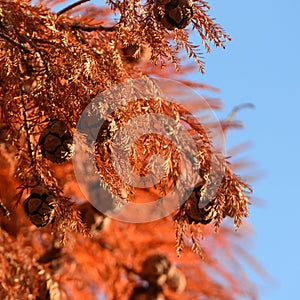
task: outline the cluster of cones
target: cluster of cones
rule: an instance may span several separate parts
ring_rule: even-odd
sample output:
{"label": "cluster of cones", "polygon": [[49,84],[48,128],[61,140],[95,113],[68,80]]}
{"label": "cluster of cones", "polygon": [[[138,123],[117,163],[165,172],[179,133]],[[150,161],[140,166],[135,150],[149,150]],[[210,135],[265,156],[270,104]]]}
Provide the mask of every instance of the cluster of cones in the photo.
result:
{"label": "cluster of cones", "polygon": [[186,286],[186,279],[184,274],[173,264],[169,261],[167,257],[161,254],[156,254],[148,257],[142,264],[142,269],[139,275],[142,280],[140,285],[134,288],[130,297],[130,300],[162,300],[166,299],[163,292],[167,289],[178,293],[183,292]]}

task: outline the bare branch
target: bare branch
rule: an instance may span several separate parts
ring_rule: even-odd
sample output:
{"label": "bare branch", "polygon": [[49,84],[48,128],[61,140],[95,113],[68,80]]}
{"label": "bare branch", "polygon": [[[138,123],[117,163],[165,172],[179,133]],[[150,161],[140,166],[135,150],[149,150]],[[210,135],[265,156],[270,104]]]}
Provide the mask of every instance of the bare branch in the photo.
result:
{"label": "bare branch", "polygon": [[5,39],[15,46],[19,47],[20,48],[28,54],[28,53],[32,53],[31,52],[28,48],[21,44],[15,41],[7,35],[5,33],[1,32],[0,33],[0,37],[1,37]]}
{"label": "bare branch", "polygon": [[87,32],[97,31],[101,31],[112,32],[116,30],[117,26],[117,24],[113,26],[109,27],[105,27],[101,25],[91,26],[85,26],[78,23],[71,25],[72,30],[73,29],[80,29]]}
{"label": "bare branch", "polygon": [[58,17],[72,9],[86,2],[91,1],[89,0],[80,0],[68,6],[57,13],[57,15]]}
{"label": "bare branch", "polygon": [[245,108],[249,108],[254,109],[255,107],[255,105],[251,103],[243,103],[245,104],[241,104],[233,108],[231,112],[225,121],[231,122],[232,121],[233,121],[237,113],[241,110]]}

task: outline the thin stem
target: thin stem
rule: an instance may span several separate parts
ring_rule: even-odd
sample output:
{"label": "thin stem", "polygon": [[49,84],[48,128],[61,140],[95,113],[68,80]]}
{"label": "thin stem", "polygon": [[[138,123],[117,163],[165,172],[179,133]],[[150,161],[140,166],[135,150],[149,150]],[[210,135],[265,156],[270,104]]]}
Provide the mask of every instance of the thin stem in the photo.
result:
{"label": "thin stem", "polygon": [[80,0],[66,7],[58,12],[57,15],[58,17],[72,9],[86,2],[91,1],[89,0]]}
{"label": "thin stem", "polygon": [[9,210],[7,208],[1,200],[0,198],[0,207],[3,212],[5,216],[9,218],[10,214]]}
{"label": "thin stem", "polygon": [[5,39],[15,46],[19,47],[20,48],[25,52],[27,53],[31,53],[31,51],[23,45],[15,41],[7,35],[4,33],[0,32],[0,37],[1,37]]}
{"label": "thin stem", "polygon": [[80,29],[87,32],[98,31],[98,30],[102,31],[111,32],[115,31],[117,27],[117,25],[116,25],[109,27],[105,27],[101,25],[91,26],[86,26],[76,23],[78,24],[75,24],[71,25],[71,28],[76,29]]}
{"label": "thin stem", "polygon": [[27,134],[27,140],[28,148],[30,156],[31,159],[33,163],[35,162],[34,155],[34,150],[32,144],[30,140],[30,128],[28,122],[27,110],[26,106],[23,102],[23,98],[22,100],[23,108],[24,108],[23,112],[25,129]]}
{"label": "thin stem", "polygon": [[254,109],[255,107],[255,105],[251,103],[244,103],[239,105],[235,107],[234,107],[229,115],[226,119],[225,121],[229,121],[227,122],[233,121],[236,115],[239,111],[243,109],[248,108]]}
{"label": "thin stem", "polygon": [[[21,87],[21,103],[23,107],[23,110],[24,124],[27,137],[26,138],[29,155],[33,166],[36,166],[36,162],[34,154],[34,149],[31,140],[31,132],[29,122],[28,120],[27,109],[26,105],[24,101],[23,92]],[[37,175],[37,178],[39,181],[38,177]]]}

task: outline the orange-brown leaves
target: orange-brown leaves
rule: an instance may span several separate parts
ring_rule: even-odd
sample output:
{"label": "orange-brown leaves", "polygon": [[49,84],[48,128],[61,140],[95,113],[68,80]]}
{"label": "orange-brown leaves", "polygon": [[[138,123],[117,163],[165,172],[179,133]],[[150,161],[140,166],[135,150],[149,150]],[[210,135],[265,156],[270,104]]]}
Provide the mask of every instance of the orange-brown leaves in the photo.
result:
{"label": "orange-brown leaves", "polygon": [[[41,294],[47,294],[47,289],[50,288],[54,289],[55,284],[45,269],[36,262],[34,256],[34,249],[28,246],[29,240],[19,235],[17,238],[11,236],[0,228],[0,286],[0,295],[1,299],[38,299],[37,297]],[[54,297],[50,299],[59,299]],[[48,289],[48,295],[50,292]]]}
{"label": "orange-brown leaves", "polygon": [[[223,220],[226,216],[233,218],[235,229],[238,229],[243,219],[248,217],[248,206],[250,203],[248,193],[252,191],[250,187],[233,173],[230,168],[228,163],[225,164],[224,174],[222,174],[222,179],[217,186],[211,184],[209,179],[204,183],[200,183],[193,191],[186,202],[182,205],[174,217],[177,225],[177,251],[180,255],[183,245],[183,237],[187,232],[190,225],[200,223],[206,225],[215,220],[215,229],[218,229]],[[210,188],[213,186],[212,193],[205,194],[208,186]],[[196,250],[200,247],[196,242],[192,242]]]}
{"label": "orange-brown leaves", "polygon": [[[184,108],[177,104],[166,100],[159,99],[140,100],[130,102],[114,111],[114,113],[108,116],[99,132],[96,150],[96,154],[97,166],[101,177],[113,193],[122,199],[129,200],[142,201],[135,197],[135,193],[132,186],[138,186],[136,181],[131,185],[125,182],[132,182],[132,177],[131,172],[135,173],[140,180],[149,174],[152,167],[152,173],[156,173],[160,183],[153,184],[157,191],[157,195],[167,195],[172,189],[176,183],[184,169],[199,167],[204,171],[209,169],[211,145],[204,129],[196,120],[192,118]],[[185,162],[180,161],[180,155],[184,152],[199,157],[200,166],[193,165],[192,160],[185,161],[186,165],[180,165]],[[177,139],[182,138],[181,130],[183,126],[189,126],[189,136],[191,136],[196,147],[195,149],[191,149],[188,139],[177,141]],[[164,162],[162,172],[160,164],[151,164],[152,155],[160,155]],[[123,126],[132,120],[136,121],[134,126]],[[116,142],[114,140],[118,132],[119,136],[118,148],[115,147]],[[116,155],[113,151],[116,148],[119,152],[117,152],[118,161],[115,161]],[[186,183],[190,185],[191,178],[186,178]],[[154,114],[156,117],[148,122],[147,121]],[[179,143],[181,150],[177,149]],[[130,163],[128,169],[127,159]],[[120,174],[126,179],[121,179]],[[120,145],[123,150],[120,152]],[[199,153],[194,151],[198,149]]]}
{"label": "orange-brown leaves", "polygon": [[[132,78],[143,78],[157,75],[174,79],[179,78],[181,82],[194,88],[211,88],[181,77],[194,70],[190,65],[180,66],[182,49],[197,61],[202,72],[201,49],[190,42],[188,30],[194,28],[200,35],[199,44],[204,45],[206,51],[210,51],[210,43],[222,47],[229,37],[208,15],[209,6],[203,1],[171,0],[109,0],[105,7],[96,8],[80,2],[56,14],[42,5],[57,5],[61,0],[40,1],[34,8],[28,0],[0,1],[0,176],[0,299],[93,299],[104,293],[107,299],[199,299],[231,300],[250,294],[245,284],[220,262],[217,250],[222,248],[229,256],[229,261],[235,266],[236,249],[232,250],[231,243],[240,237],[222,226],[218,236],[210,222],[218,227],[226,216],[233,217],[236,229],[247,215],[249,202],[246,191],[250,188],[232,172],[230,165],[213,153],[212,142],[201,121],[192,116],[193,111],[205,109],[203,104],[190,99],[193,104],[192,112],[166,98],[154,84],[146,87],[141,80],[136,99],[131,99],[127,89],[119,89],[117,93],[124,102],[115,100],[115,93],[96,108],[96,116],[87,120],[88,139],[82,134],[79,142],[95,155],[98,171],[93,173],[86,184],[87,196],[98,202],[105,202],[108,191],[99,188],[99,179],[119,199],[140,204],[149,204],[174,190],[173,197],[175,215],[151,223],[133,224],[109,219],[82,199],[84,192],[79,190],[70,157],[71,136],[75,135],[78,122],[86,108],[97,96],[126,81],[130,87]],[[176,183],[181,181],[188,186],[189,198],[182,197],[183,185],[177,187]],[[150,115],[162,116],[166,122],[146,122]],[[20,206],[14,206],[23,201],[30,220],[39,227],[33,226]],[[103,123],[98,134],[97,119],[99,110]],[[220,101],[208,101],[213,109],[220,108]],[[116,207],[109,201],[103,211],[111,211]],[[82,160],[82,171],[91,167],[88,161]],[[184,245],[188,246],[180,261],[175,255],[182,252]],[[150,211],[138,210],[136,215],[143,217]],[[211,171],[215,158],[221,167]],[[146,179],[154,174],[152,181],[150,186],[145,184]],[[184,170],[197,170],[195,178]],[[163,258],[156,261],[146,260],[150,257]],[[116,152],[117,144],[123,146],[122,151]],[[176,242],[172,224],[175,218]],[[212,276],[217,271],[221,281]],[[119,20],[114,20],[114,13],[120,15]],[[188,159],[180,160],[183,152]],[[89,146],[94,139],[96,148]],[[221,169],[221,180],[217,180]]]}

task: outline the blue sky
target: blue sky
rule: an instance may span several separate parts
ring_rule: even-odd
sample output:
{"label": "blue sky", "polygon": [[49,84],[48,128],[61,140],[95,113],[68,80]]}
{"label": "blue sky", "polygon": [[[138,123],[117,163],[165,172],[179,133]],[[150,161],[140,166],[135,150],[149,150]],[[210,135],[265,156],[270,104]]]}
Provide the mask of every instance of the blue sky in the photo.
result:
{"label": "blue sky", "polygon": [[255,197],[259,198],[263,202],[251,207],[251,222],[255,231],[250,251],[273,277],[273,281],[268,281],[260,291],[260,300],[299,299],[299,278],[300,264],[299,251],[300,245],[299,226],[297,214],[300,210],[298,187],[300,177],[298,172],[300,165],[298,157],[300,143],[299,142],[300,79],[299,75],[300,61],[299,22],[300,2],[289,0],[282,2],[278,0],[252,1],[231,0],[221,1],[213,0],[209,2],[212,8],[210,15],[216,18],[218,22],[223,26],[233,39],[225,51],[218,49],[213,49],[211,54],[205,55],[206,67],[206,75],[198,77],[200,81],[208,83],[221,89],[221,97],[225,103],[224,112],[229,113],[232,107],[245,102],[252,102],[257,107],[253,110],[244,110],[239,112],[238,119],[243,120],[246,128],[244,130],[231,132],[229,136],[229,146],[248,141],[254,142],[252,148],[246,151],[243,156],[255,162],[258,167],[262,172],[262,177],[253,183]]}
{"label": "blue sky", "polygon": [[224,116],[229,113],[234,106],[247,102],[255,104],[256,109],[240,111],[237,118],[244,121],[245,129],[240,131],[232,131],[229,136],[228,147],[249,141],[253,142],[253,147],[243,153],[243,157],[255,162],[258,169],[262,171],[262,177],[253,183],[254,193],[262,202],[251,207],[250,221],[254,228],[253,244],[248,249],[273,277],[272,281],[265,282],[260,289],[259,300],[299,299],[300,245],[298,218],[297,213],[300,209],[297,189],[300,179],[298,172],[300,165],[297,153],[300,143],[298,138],[299,131],[300,90],[299,86],[300,55],[299,24],[300,2],[295,0],[280,1],[276,0],[253,1],[230,0],[222,1],[210,0],[211,13],[232,37],[233,41],[228,43],[225,51],[213,48],[211,54],[205,55],[206,69],[205,75],[197,75],[200,82],[204,82],[221,89],[220,96],[224,102]]}

